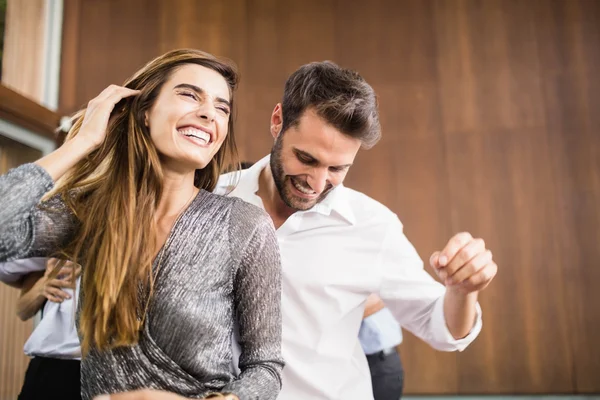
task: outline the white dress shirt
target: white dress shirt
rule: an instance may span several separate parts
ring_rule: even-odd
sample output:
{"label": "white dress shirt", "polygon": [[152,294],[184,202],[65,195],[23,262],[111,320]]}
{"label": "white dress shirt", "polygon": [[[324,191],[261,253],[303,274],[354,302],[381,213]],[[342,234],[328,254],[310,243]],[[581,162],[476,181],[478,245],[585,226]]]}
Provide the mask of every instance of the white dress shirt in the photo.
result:
{"label": "white dress shirt", "polygon": [[[79,339],[75,325],[75,311],[74,306],[76,302],[72,289],[64,288],[63,290],[71,295],[71,299],[67,299],[60,303],[46,301],[42,311],[42,318],[25,344],[24,351],[29,357],[39,356],[51,358],[74,359],[80,359],[81,355]],[[0,281],[7,283],[15,283],[31,272],[44,271],[46,267],[46,258],[33,258],[29,259],[0,263]],[[80,277],[76,281],[77,293],[80,289]]]}
{"label": "white dress shirt", "polygon": [[[377,292],[401,325],[437,349],[447,351],[462,350],[475,339],[482,327],[481,311],[478,305],[476,323],[467,337],[456,341],[447,329],[443,312],[444,286],[437,282],[424,270],[422,261],[414,248],[403,233],[403,227],[396,215],[383,205],[363,194],[340,185],[311,210],[294,213],[277,231],[282,260],[282,296],[283,336],[282,349],[286,364],[283,373],[283,387],[278,400],[373,400],[369,369],[358,336],[367,296]],[[265,209],[258,194],[260,173],[270,161],[268,155],[247,170],[222,176],[217,189],[219,194],[231,190],[230,194]]]}

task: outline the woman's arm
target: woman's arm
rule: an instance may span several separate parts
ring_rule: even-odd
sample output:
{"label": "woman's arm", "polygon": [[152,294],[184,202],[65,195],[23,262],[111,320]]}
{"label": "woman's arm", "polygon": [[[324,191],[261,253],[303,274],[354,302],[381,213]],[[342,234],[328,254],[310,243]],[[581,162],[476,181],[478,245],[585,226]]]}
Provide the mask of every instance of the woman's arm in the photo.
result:
{"label": "woman's arm", "polygon": [[0,177],[0,205],[0,262],[11,261],[39,256],[46,257],[64,245],[72,232],[75,221],[72,215],[66,208],[60,199],[56,197],[45,203],[43,209],[38,205],[41,199],[53,186],[53,181],[42,168],[34,164],[26,164],[12,170]]}
{"label": "woman's arm", "polygon": [[106,132],[111,113],[115,105],[124,98],[138,94],[139,91],[115,85],[110,85],[95,98],[89,102],[81,126],[77,135],[72,139],[67,141],[58,149],[35,162],[41,167],[56,181],[78,162],[89,154],[103,143],[106,136]]}
{"label": "woman's arm", "polygon": [[[152,390],[148,389],[129,392],[125,392],[108,395],[103,395],[95,397],[93,400],[189,400],[184,397],[171,392]],[[240,400],[236,397],[238,396],[230,395],[215,394],[200,400],[208,399],[215,400]]]}
{"label": "woman's arm", "polygon": [[0,177],[0,251],[0,262],[40,255],[45,256],[60,248],[73,229],[73,218],[57,198],[54,203],[50,202],[49,206],[58,209],[58,212],[52,212],[46,207],[42,210],[37,206],[41,199],[54,185],[54,181],[58,179],[85,157],[101,145],[105,138],[110,115],[116,103],[125,97],[131,96],[139,92],[125,88],[111,85],[89,103],[77,135],[58,149],[32,164],[26,164],[12,170]]}
{"label": "woman's arm", "polygon": [[281,261],[274,227],[269,217],[261,211],[260,218],[244,251],[234,282],[234,301],[239,326],[241,353],[239,361],[240,375],[237,379],[223,388],[222,393],[230,393],[242,399],[250,399],[275,400],[281,389],[281,372],[284,364],[281,352],[282,319],[280,310],[281,300]]}

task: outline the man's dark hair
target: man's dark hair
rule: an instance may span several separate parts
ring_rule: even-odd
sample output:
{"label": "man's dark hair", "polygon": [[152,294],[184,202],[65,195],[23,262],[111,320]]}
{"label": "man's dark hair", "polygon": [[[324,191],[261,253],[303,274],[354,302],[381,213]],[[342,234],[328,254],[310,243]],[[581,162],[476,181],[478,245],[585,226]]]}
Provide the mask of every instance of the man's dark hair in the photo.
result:
{"label": "man's dark hair", "polygon": [[298,124],[301,117],[307,109],[313,109],[318,116],[344,134],[361,141],[363,148],[370,148],[377,143],[381,136],[381,129],[379,120],[377,99],[374,90],[358,73],[351,70],[342,68],[330,61],[308,63],[302,66],[289,77],[285,85],[282,106],[283,119],[282,134],[289,128]]}

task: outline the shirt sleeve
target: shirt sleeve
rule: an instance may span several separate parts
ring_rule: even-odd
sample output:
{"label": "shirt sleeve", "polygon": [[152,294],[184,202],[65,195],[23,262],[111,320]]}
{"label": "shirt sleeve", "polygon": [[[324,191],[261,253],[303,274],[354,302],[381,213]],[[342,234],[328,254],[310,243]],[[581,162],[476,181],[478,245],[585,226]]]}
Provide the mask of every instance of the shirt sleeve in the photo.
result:
{"label": "shirt sleeve", "polygon": [[40,204],[42,198],[54,185],[53,180],[43,168],[35,164],[25,164],[11,170],[7,174],[0,176],[0,232],[0,262],[36,257],[47,257],[65,246],[71,238],[74,231],[75,219],[59,197],[55,197]]}
{"label": "shirt sleeve", "polygon": [[0,281],[6,283],[13,283],[18,281],[25,276],[32,272],[45,271],[47,258],[31,258],[27,259],[0,263]]}
{"label": "shirt sleeve", "polygon": [[402,326],[438,350],[445,351],[462,351],[477,337],[482,327],[482,313],[479,304],[476,305],[476,321],[470,332],[466,337],[459,339],[454,339],[447,326],[444,313],[444,298],[446,291],[444,286],[438,282],[424,270],[423,263],[415,249],[404,234],[402,224],[395,216],[390,225],[382,246],[381,260],[383,280],[379,295]]}
{"label": "shirt sleeve", "polygon": [[281,302],[281,264],[278,245],[274,228],[269,218],[265,215],[262,222],[258,224],[243,253],[240,265],[235,278],[234,298],[239,330],[239,342],[241,346],[241,353],[239,361],[240,374],[238,378],[224,387],[222,391],[235,394],[242,400],[249,400],[253,399],[270,400],[276,399],[281,389],[281,374],[284,363],[281,353],[282,319],[280,310]]}

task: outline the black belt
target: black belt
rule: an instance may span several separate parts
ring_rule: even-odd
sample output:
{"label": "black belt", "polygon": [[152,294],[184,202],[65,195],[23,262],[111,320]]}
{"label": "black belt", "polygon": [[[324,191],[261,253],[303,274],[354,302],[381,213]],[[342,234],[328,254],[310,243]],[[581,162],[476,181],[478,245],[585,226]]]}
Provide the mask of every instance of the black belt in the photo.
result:
{"label": "black belt", "polygon": [[372,354],[368,354],[367,357],[370,358],[378,358],[382,359],[385,358],[390,355],[397,353],[396,349],[395,347],[391,347]]}

